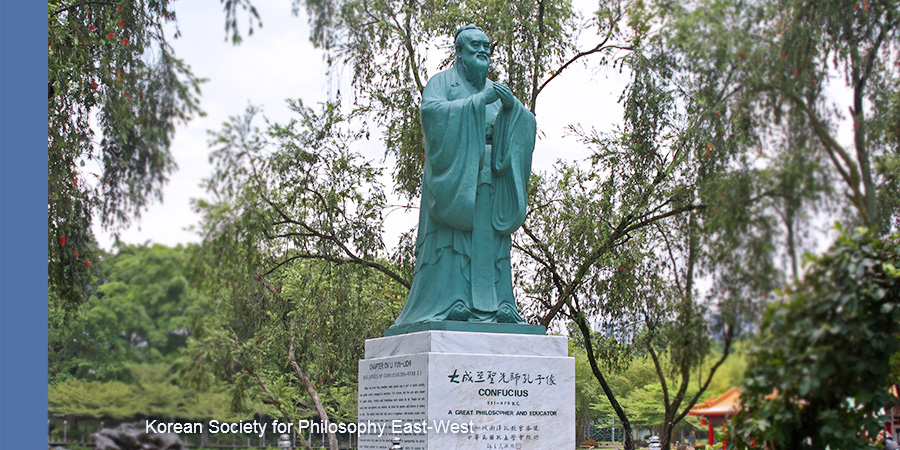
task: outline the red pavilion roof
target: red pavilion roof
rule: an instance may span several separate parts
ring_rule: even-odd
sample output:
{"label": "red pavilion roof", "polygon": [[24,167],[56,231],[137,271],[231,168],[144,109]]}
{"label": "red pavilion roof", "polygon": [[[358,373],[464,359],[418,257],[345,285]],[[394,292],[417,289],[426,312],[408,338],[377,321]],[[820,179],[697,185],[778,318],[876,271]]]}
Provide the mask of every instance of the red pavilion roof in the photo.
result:
{"label": "red pavilion roof", "polygon": [[709,398],[705,403],[696,405],[689,411],[689,415],[712,417],[722,417],[729,416],[734,413],[739,409],[739,398],[741,393],[740,389],[735,387],[730,389],[717,398]]}

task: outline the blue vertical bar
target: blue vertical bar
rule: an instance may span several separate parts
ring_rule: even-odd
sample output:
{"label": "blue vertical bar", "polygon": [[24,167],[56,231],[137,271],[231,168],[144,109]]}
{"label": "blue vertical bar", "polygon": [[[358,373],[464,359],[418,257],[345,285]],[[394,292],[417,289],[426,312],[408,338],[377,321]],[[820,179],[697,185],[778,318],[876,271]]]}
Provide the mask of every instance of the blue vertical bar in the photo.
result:
{"label": "blue vertical bar", "polygon": [[46,3],[35,1],[5,1],[0,4],[0,449],[46,448],[47,436],[47,193],[47,112],[46,93],[47,71],[47,36]]}

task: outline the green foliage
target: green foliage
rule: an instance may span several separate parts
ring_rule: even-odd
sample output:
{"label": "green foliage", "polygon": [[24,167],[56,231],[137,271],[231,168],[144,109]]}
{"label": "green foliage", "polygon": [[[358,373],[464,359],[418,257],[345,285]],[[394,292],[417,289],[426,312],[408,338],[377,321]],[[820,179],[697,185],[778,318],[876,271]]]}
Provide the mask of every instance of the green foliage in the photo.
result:
{"label": "green foliage", "polygon": [[[868,225],[882,233],[889,231],[896,216],[896,171],[891,169],[900,149],[900,131],[896,120],[900,97],[896,95],[900,74],[895,63],[900,59],[897,30],[900,25],[900,5],[897,1],[867,2],[793,0],[784,2],[705,1],[690,7],[672,7],[666,12],[672,31],[663,34],[671,52],[690,75],[681,82],[686,86],[707,84],[725,95],[702,106],[722,115],[733,126],[743,128],[749,138],[741,145],[748,161],[752,158],[778,176],[768,178],[774,185],[767,194],[784,200],[788,222],[804,201],[820,198],[835,184],[845,196],[832,198],[846,208],[852,222]],[[852,141],[846,143],[839,128],[852,129]],[[808,169],[790,173],[787,163],[803,165]],[[850,105],[840,104],[838,98],[850,98]]]}
{"label": "green foliage", "polygon": [[[613,371],[607,374],[607,379],[611,388],[627,414],[628,418],[632,425],[644,427],[654,426],[663,422],[665,411],[665,407],[661,390],[652,361],[647,357],[636,359],[620,371]],[[592,411],[599,416],[604,423],[612,419],[617,419],[616,414],[608,399],[602,395],[594,398],[590,406]]]}
{"label": "green foliage", "polygon": [[[353,131],[350,119],[342,115],[335,104],[324,104],[320,113],[297,101],[292,101],[289,106],[298,116],[286,124],[272,124],[263,132],[252,123],[258,110],[250,107],[244,117],[231,119],[211,144],[219,148],[210,155],[216,171],[205,183],[214,201],[199,201],[198,206],[204,213],[205,249],[219,245],[217,238],[228,244],[238,243],[249,250],[260,241],[290,243],[292,248],[275,247],[245,254],[247,265],[258,270],[273,270],[298,260],[319,259],[338,263],[345,262],[361,264],[379,256],[378,251],[382,249],[383,215],[386,204],[382,186],[378,182],[379,170],[350,147],[365,135],[365,130]],[[408,282],[389,267],[370,263],[401,283]],[[219,247],[226,253],[228,247]]]}
{"label": "green foliage", "polygon": [[195,320],[203,314],[196,291],[191,289],[185,276],[187,268],[187,250],[155,245],[151,247],[133,246],[121,246],[117,253],[97,262],[96,267],[100,281],[93,294],[78,312],[69,315],[61,299],[50,304],[49,361],[50,380],[74,377],[83,379],[131,381],[127,366],[128,362],[171,363],[177,359],[193,328]]}
{"label": "green foliage", "polygon": [[167,364],[138,364],[128,363],[127,368],[136,382],[127,384],[120,381],[99,381],[71,378],[49,384],[48,412],[56,416],[69,416],[119,420],[131,420],[138,417],[161,417],[188,420],[239,420],[252,418],[252,414],[233,414],[229,407],[230,398],[221,384],[206,390],[186,389],[178,384],[173,367]]}
{"label": "green foliage", "polygon": [[217,314],[205,316],[199,331],[191,336],[189,357],[198,363],[184,373],[193,381],[203,386],[213,374],[233,382],[233,406],[241,410],[250,399],[262,399],[274,406],[286,421],[317,414],[318,405],[307,394],[316,392],[324,412],[331,420],[355,418],[357,361],[362,358],[364,339],[379,336],[400,311],[412,265],[401,256],[384,253],[382,238],[385,197],[377,179],[381,172],[350,147],[364,136],[364,131],[350,131],[350,118],[344,117],[335,104],[325,104],[317,112],[298,101],[289,103],[297,116],[286,124],[269,123],[266,129],[257,128],[253,119],[259,111],[251,107],[243,118],[235,118],[213,137],[215,173],[206,181],[212,199],[196,202],[204,216],[204,242],[195,256],[193,277]]}
{"label": "green foliage", "polygon": [[[601,415],[591,408],[591,403],[595,401],[598,397],[603,395],[599,385],[593,375],[585,354],[574,347],[572,339],[569,342],[569,354],[575,358],[575,401],[576,421],[575,428],[577,433],[581,433],[585,423],[592,422]],[[575,436],[578,442],[582,442],[591,437],[579,435]]]}
{"label": "green foliage", "polygon": [[185,369],[185,375],[199,386],[205,386],[213,376],[232,382],[232,407],[239,411],[251,410],[254,402],[263,401],[273,405],[285,420],[295,420],[316,414],[315,404],[308,396],[302,376],[308,377],[311,389],[316,391],[330,420],[350,420],[356,417],[357,362],[363,358],[364,340],[379,336],[400,310],[399,294],[386,277],[349,265],[334,266],[316,261],[299,261],[257,279],[253,273],[240,274],[239,269],[244,266],[238,259],[217,258],[213,266],[210,260],[201,259],[208,274],[218,269],[232,276],[210,307],[218,313],[205,317],[202,326],[203,332],[191,335],[188,358],[196,364]]}
{"label": "green foliage", "polygon": [[60,300],[50,303],[50,318],[48,368],[50,373],[49,413],[58,416],[90,417],[100,419],[127,420],[149,416],[193,420],[233,418],[237,420],[251,418],[253,412],[270,412],[271,408],[252,401],[246,411],[231,413],[231,396],[224,383],[214,377],[209,377],[204,385],[189,384],[183,374],[199,365],[183,354],[189,336],[199,332],[200,319],[209,314],[206,304],[185,278],[189,254],[197,249],[154,246],[120,246],[117,253],[96,262],[97,277],[101,280],[86,303],[75,312],[67,310]]}
{"label": "green foliage", "polygon": [[63,416],[70,415],[81,417],[107,417],[115,419],[123,419],[133,417],[142,412],[138,409],[143,405],[136,399],[134,389],[127,384],[117,381],[106,382],[77,379],[72,378],[60,382],[49,384],[48,409],[51,414]]}
{"label": "green foliage", "polygon": [[[648,357],[653,363],[659,397],[635,398],[631,406],[664,407],[666,436],[702,395],[717,366],[692,388],[688,377],[712,352],[715,335],[725,342],[719,360],[726,358],[732,338],[741,331],[755,310],[759,297],[777,281],[772,254],[770,225],[754,204],[754,182],[739,164],[741,143],[748,138],[742,130],[729,128],[715,112],[695,113],[705,99],[702,91],[686,91],[677,78],[679,63],[658,46],[636,50],[624,59],[631,69],[631,80],[621,99],[625,112],[622,126],[607,134],[573,128],[592,152],[588,167],[560,162],[556,174],[537,176],[532,185],[531,210],[525,226],[526,236],[516,240],[517,247],[529,258],[519,267],[529,275],[522,277],[524,290],[542,302],[531,305],[531,312],[547,324],[563,306],[580,330],[580,342],[599,362],[594,374],[603,385],[606,375],[634,363],[635,358]],[[627,404],[610,398],[611,407],[623,421],[629,417]],[[695,287],[700,276],[711,280],[713,288],[702,291]],[[659,420],[647,409],[643,420]],[[618,391],[604,389],[609,397],[619,397]],[[651,398],[659,399],[659,405],[650,405]]]}
{"label": "green foliage", "polygon": [[743,409],[732,421],[734,442],[744,449],[752,442],[767,443],[776,448],[875,448],[864,440],[863,433],[874,436],[881,427],[880,410],[898,402],[887,391],[898,380],[892,364],[900,348],[900,234],[878,240],[871,231],[860,230],[852,232],[842,232],[836,244],[822,256],[811,258],[804,280],[785,292],[783,302],[772,304],[764,316],[761,335],[751,353],[751,362],[742,399]]}
{"label": "green foliage", "polygon": [[[706,397],[717,397],[723,394],[732,388],[742,386],[745,380],[744,376],[748,366],[748,352],[751,342],[748,340],[742,340],[734,343],[732,351],[728,357],[716,371],[714,376],[706,393]],[[703,362],[691,376],[696,378],[698,374],[709,370],[710,366],[717,356],[719,352],[715,351],[711,357]]]}
{"label": "green foliage", "polygon": [[[607,378],[612,389],[633,425],[644,427],[658,426],[664,423],[666,410],[662,388],[657,376],[653,361],[648,357],[634,359],[624,370],[610,372]],[[615,417],[616,414],[608,399],[604,396],[594,398],[590,406],[598,417],[607,418]],[[690,397],[696,394],[698,383],[695,377],[695,383],[690,384],[686,392],[686,396]],[[707,391],[710,396],[720,394],[713,391]],[[708,369],[708,367],[702,367],[698,370]],[[669,381],[674,382],[674,378]]]}
{"label": "green foliage", "polygon": [[91,228],[98,214],[104,226],[115,229],[140,216],[141,211],[153,197],[159,197],[167,176],[175,167],[169,148],[176,121],[184,121],[197,112],[198,81],[184,63],[174,56],[164,30],[175,18],[168,1],[79,2],[72,0],[55,0],[48,3],[48,229],[48,279],[52,296],[72,311],[85,300],[93,271],[88,264],[97,262],[99,254],[95,246]]}
{"label": "green foliage", "polygon": [[[536,5],[532,2],[486,0],[461,3],[441,0],[424,2],[389,1],[385,2],[311,0],[293,3],[305,5],[313,28],[311,38],[314,44],[326,51],[328,62],[335,66],[348,66],[353,74],[352,101],[371,121],[384,129],[385,153],[395,159],[394,179],[396,192],[412,201],[418,194],[421,180],[423,141],[418,111],[422,91],[429,76],[428,69],[438,60],[440,70],[452,63],[454,55],[453,32],[461,25],[473,23],[482,27],[493,42],[493,62],[490,77],[506,83],[523,104],[533,110],[541,90],[567,66],[566,62],[593,53],[608,54],[607,40],[593,49],[581,52],[575,47],[576,35],[584,29],[569,1],[544,1]],[[605,35],[618,34],[616,29],[605,29],[623,14],[620,2],[611,2],[617,9],[604,19],[595,22]]]}
{"label": "green foliage", "polygon": [[254,23],[258,27],[262,27],[262,22],[256,9],[249,0],[220,0],[226,15],[225,30],[230,36],[232,43],[239,44],[242,40],[240,33],[240,28],[238,25],[238,19],[239,11],[243,11],[247,13],[247,31],[249,35],[253,35]]}

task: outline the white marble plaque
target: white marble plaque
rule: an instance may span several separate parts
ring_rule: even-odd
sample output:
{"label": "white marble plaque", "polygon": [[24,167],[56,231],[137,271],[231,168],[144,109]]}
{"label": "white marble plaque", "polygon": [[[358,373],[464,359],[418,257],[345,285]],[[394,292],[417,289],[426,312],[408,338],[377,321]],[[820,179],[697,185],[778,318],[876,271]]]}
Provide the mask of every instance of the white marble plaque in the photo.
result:
{"label": "white marble plaque", "polygon": [[[426,399],[426,374],[427,354],[415,354],[363,360],[359,362],[358,418],[360,423],[375,423],[379,431],[359,435],[359,450],[388,450],[391,446],[390,441],[396,423],[407,424],[420,423],[427,418]],[[403,439],[403,450],[426,450],[425,433],[411,433]]]}
{"label": "white marble plaque", "polygon": [[[391,437],[400,437],[403,450],[555,450],[575,447],[574,360],[566,355],[565,338],[559,337],[431,331],[371,340],[367,344],[367,359],[360,362],[359,420],[385,423],[383,436],[364,435],[360,437],[360,450],[388,450]],[[537,356],[527,356],[529,346]],[[402,355],[407,349],[418,353]],[[476,353],[465,353],[467,347]],[[498,349],[512,354],[499,354]]]}

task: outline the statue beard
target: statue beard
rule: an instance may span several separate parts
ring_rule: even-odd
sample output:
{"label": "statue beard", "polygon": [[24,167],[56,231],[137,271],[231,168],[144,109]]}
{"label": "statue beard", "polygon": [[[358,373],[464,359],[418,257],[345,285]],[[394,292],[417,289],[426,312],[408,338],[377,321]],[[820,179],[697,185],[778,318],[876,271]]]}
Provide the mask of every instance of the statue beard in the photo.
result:
{"label": "statue beard", "polygon": [[458,60],[462,66],[467,81],[479,90],[483,89],[490,63],[489,57],[484,60],[478,59],[474,54],[468,57],[464,56],[460,56]]}

